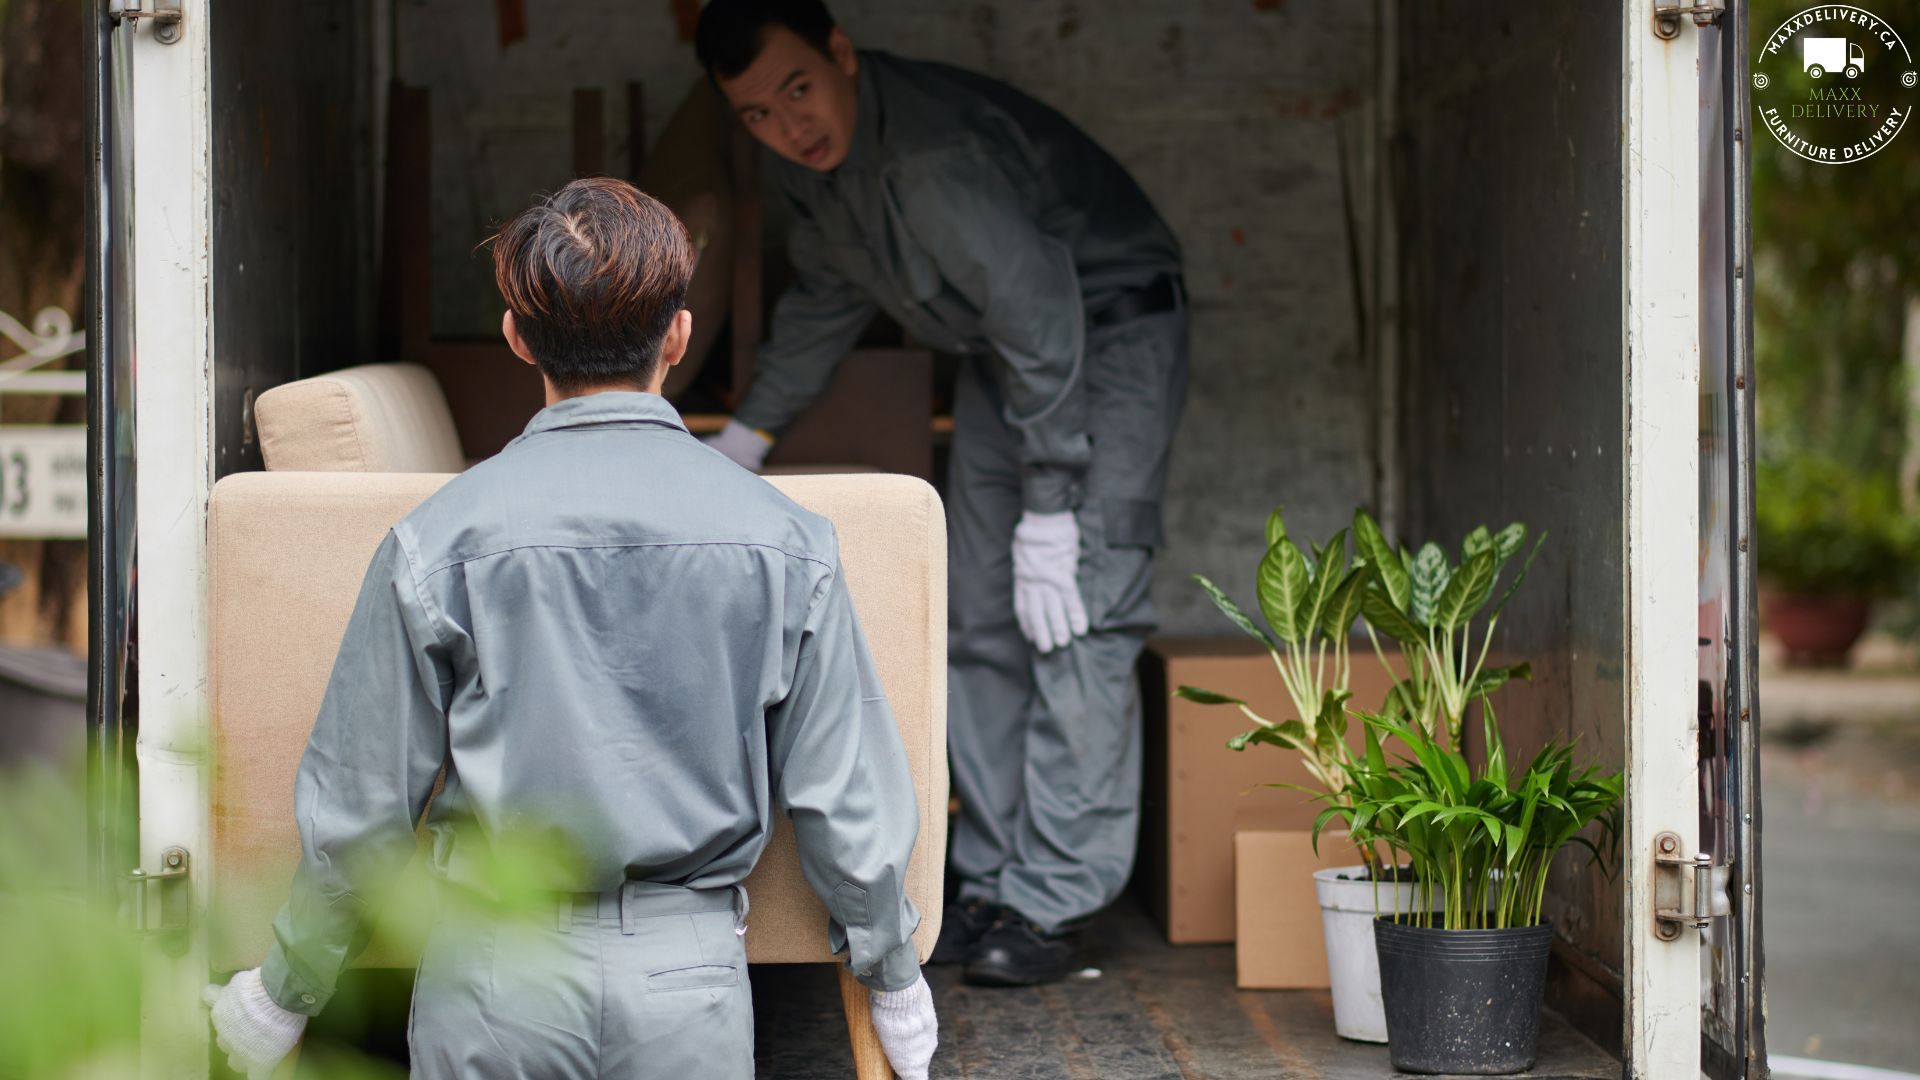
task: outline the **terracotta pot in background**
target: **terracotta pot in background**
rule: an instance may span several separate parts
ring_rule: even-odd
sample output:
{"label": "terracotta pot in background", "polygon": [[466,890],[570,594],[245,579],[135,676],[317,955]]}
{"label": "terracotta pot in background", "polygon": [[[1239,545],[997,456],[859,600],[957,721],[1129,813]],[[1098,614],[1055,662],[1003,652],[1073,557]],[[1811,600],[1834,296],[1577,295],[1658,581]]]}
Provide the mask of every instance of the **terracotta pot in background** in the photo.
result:
{"label": "terracotta pot in background", "polygon": [[1789,663],[1794,665],[1844,667],[1850,652],[1865,631],[1870,610],[1870,599],[1859,595],[1803,594],[1763,590],[1760,597],[1763,625],[1782,643]]}

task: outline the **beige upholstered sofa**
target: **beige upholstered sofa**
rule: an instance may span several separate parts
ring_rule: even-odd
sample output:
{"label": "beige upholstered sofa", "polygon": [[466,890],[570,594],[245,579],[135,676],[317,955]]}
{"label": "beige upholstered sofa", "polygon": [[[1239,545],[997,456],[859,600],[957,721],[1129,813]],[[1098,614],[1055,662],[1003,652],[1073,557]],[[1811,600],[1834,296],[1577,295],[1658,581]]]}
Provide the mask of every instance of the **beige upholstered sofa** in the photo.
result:
{"label": "beige upholstered sofa", "polygon": [[[268,471],[230,476],[215,486],[209,520],[213,694],[213,968],[224,971],[258,964],[270,941],[270,920],[284,894],[298,850],[291,800],[296,768],[364,570],[387,528],[448,480],[447,467],[460,464],[452,420],[430,372],[407,365],[373,365],[282,386],[260,396],[255,410]],[[838,531],[847,578],[904,740],[916,782],[920,833],[907,885],[924,918],[915,940],[924,961],[938,933],[948,800],[945,731],[946,552],[943,510],[934,490],[915,478],[885,475],[784,476],[771,481],[801,504],[830,518]],[[747,954],[759,963],[828,962],[825,912],[800,875],[790,827],[784,821],[748,885],[753,904]],[[861,1076],[887,1076],[866,1022],[864,990],[842,975]],[[370,950],[362,963],[401,967],[413,962],[406,942],[384,942]]]}

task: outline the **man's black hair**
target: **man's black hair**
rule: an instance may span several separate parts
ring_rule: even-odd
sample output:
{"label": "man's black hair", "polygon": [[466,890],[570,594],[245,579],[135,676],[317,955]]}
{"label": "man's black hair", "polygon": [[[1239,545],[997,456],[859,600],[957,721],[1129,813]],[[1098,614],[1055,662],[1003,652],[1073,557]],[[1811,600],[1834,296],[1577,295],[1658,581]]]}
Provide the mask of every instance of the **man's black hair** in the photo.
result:
{"label": "man's black hair", "polygon": [[662,345],[686,298],[697,256],[684,224],[664,205],[618,178],[593,177],[574,180],[512,219],[493,240],[496,283],[540,371],[558,388],[566,391],[615,385],[643,388],[656,372]]}
{"label": "man's black hair", "polygon": [[696,56],[711,78],[734,78],[749,67],[760,53],[767,31],[784,26],[824,55],[830,56],[829,40],[836,23],[822,0],[711,0],[700,14],[695,36]]}

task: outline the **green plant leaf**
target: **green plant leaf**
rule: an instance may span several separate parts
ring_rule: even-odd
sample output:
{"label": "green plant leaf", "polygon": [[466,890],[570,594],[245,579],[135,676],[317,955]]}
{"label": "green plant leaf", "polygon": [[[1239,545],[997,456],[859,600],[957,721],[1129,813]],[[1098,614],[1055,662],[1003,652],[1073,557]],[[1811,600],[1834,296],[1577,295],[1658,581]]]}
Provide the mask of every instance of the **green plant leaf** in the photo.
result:
{"label": "green plant leaf", "polygon": [[1426,631],[1391,601],[1383,587],[1364,588],[1361,593],[1361,613],[1375,630],[1407,646],[1421,646],[1426,642]]}
{"label": "green plant leaf", "polygon": [[1228,744],[1230,748],[1243,749],[1248,745],[1263,744],[1278,746],[1309,755],[1315,754],[1315,747],[1311,736],[1302,722],[1297,720],[1289,720],[1269,727],[1252,729],[1233,738]]}
{"label": "green plant leaf", "polygon": [[1411,569],[1411,596],[1406,612],[1415,623],[1424,627],[1436,625],[1434,611],[1452,575],[1444,550],[1434,543],[1430,542],[1423,546],[1414,557]]}
{"label": "green plant leaf", "polygon": [[1194,579],[1207,593],[1217,608],[1246,633],[1265,644],[1268,648],[1277,652],[1280,646],[1270,635],[1251,620],[1228,596],[1206,577],[1201,575],[1193,575]]}
{"label": "green plant leaf", "polygon": [[1348,725],[1347,718],[1346,704],[1352,697],[1351,691],[1342,689],[1329,689],[1324,692],[1317,723],[1319,729],[1332,731],[1337,739],[1344,741]]}
{"label": "green plant leaf", "polygon": [[1495,573],[1496,559],[1492,549],[1487,547],[1468,558],[1449,578],[1445,587],[1435,603],[1429,625],[1451,632],[1470,620],[1491,591]]}
{"label": "green plant leaf", "polygon": [[1362,594],[1374,579],[1375,569],[1371,564],[1357,563],[1336,585],[1322,611],[1322,630],[1328,637],[1337,641],[1346,638],[1361,609]]}
{"label": "green plant leaf", "polygon": [[1342,582],[1345,560],[1346,530],[1342,529],[1317,549],[1318,567],[1310,586],[1310,598],[1302,604],[1299,614],[1303,635],[1310,636],[1311,631],[1322,626],[1324,617],[1334,592]]}
{"label": "green plant leaf", "polygon": [[1493,545],[1498,562],[1503,564],[1513,556],[1524,543],[1527,533],[1526,524],[1519,522],[1512,522],[1493,537]]}
{"label": "green plant leaf", "polygon": [[1367,770],[1374,772],[1384,771],[1386,767],[1384,752],[1377,730],[1378,715],[1362,713],[1364,744],[1364,765]]}
{"label": "green plant leaf", "polygon": [[1491,549],[1493,545],[1492,537],[1486,526],[1482,525],[1477,527],[1467,535],[1462,546],[1462,558],[1463,562],[1479,552]]}
{"label": "green plant leaf", "polygon": [[1522,662],[1514,664],[1483,669],[1475,680],[1469,694],[1470,698],[1483,698],[1513,679],[1530,680],[1531,675],[1530,662]]}
{"label": "green plant leaf", "polygon": [[1345,759],[1344,732],[1344,701],[1351,695],[1345,691],[1327,690],[1325,694],[1314,734],[1316,755],[1323,761],[1337,763]]}
{"label": "green plant leaf", "polygon": [[1291,540],[1283,539],[1270,547],[1258,568],[1257,584],[1261,608],[1274,632],[1281,640],[1294,645],[1301,645],[1310,637],[1313,626],[1301,625],[1299,616],[1302,600],[1308,595],[1309,573],[1303,554]]}
{"label": "green plant leaf", "polygon": [[1241,699],[1183,684],[1174,691],[1174,697],[1204,705],[1242,705],[1247,704]]}
{"label": "green plant leaf", "polygon": [[1525,578],[1548,534],[1542,533],[1527,556],[1515,578],[1510,582],[1493,609],[1489,612],[1489,616],[1496,616],[1501,612]]}
{"label": "green plant leaf", "polygon": [[1269,516],[1266,523],[1266,545],[1269,549],[1275,544],[1287,538],[1287,533],[1283,516],[1283,508],[1277,507]]}
{"label": "green plant leaf", "polygon": [[1354,544],[1357,558],[1374,567],[1375,575],[1385,589],[1393,606],[1405,612],[1410,598],[1410,580],[1404,565],[1384,536],[1374,519],[1363,510],[1356,510],[1353,525]]}

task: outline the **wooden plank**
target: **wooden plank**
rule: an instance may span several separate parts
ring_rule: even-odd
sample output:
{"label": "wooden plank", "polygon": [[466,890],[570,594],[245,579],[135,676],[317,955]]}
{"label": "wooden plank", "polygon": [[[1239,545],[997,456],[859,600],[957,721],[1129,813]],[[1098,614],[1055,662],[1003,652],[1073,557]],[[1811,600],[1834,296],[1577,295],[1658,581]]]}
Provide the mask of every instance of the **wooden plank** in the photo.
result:
{"label": "wooden plank", "polygon": [[846,1024],[853,1055],[855,1074],[859,1080],[893,1080],[894,1076],[873,1024],[870,1010],[871,993],[867,987],[857,981],[846,967],[836,964]]}
{"label": "wooden plank", "polygon": [[394,82],[390,91],[378,327],[378,342],[381,358],[424,362],[431,333],[431,150],[430,97],[428,89]]}

